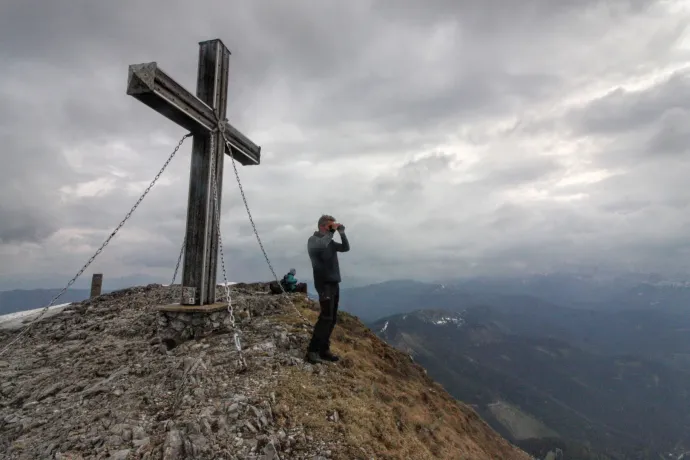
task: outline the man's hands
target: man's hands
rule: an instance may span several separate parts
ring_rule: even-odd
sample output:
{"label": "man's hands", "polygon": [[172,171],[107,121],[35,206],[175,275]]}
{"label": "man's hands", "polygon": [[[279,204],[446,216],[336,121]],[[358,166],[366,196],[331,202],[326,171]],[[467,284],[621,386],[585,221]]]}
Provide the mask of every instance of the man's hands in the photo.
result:
{"label": "man's hands", "polygon": [[342,232],[346,229],[345,228],[342,224],[334,222],[331,222],[329,225],[329,230],[333,232],[337,230],[337,231]]}

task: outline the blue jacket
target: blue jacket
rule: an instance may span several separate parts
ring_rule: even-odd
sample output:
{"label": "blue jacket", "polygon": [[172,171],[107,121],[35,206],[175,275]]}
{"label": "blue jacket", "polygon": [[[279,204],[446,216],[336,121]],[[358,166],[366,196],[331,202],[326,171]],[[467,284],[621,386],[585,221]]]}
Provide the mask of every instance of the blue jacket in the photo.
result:
{"label": "blue jacket", "polygon": [[294,275],[290,273],[287,273],[283,278],[283,280],[286,290],[290,291],[294,291],[298,282]]}

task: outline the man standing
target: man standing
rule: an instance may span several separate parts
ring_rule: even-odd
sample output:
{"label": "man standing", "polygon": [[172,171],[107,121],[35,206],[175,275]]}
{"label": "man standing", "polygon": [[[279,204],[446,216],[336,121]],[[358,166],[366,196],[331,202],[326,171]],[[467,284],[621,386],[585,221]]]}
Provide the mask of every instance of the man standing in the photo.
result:
{"label": "man standing", "polygon": [[[333,216],[323,215],[318,219],[318,229],[308,240],[307,247],[313,270],[314,285],[319,297],[320,309],[320,314],[313,331],[306,358],[308,362],[317,363],[325,360],[335,362],[340,359],[330,351],[330,337],[337,321],[337,313],[339,301],[339,284],[341,280],[337,252],[348,252],[350,248],[349,242],[345,234],[345,227],[337,222]],[[341,243],[336,242],[333,238],[337,230],[341,239]]]}

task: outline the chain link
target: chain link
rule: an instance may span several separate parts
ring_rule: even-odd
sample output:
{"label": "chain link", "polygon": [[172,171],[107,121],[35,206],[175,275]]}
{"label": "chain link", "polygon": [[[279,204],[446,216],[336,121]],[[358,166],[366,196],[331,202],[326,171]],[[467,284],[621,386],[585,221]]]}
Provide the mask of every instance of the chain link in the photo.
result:
{"label": "chain link", "polygon": [[[216,216],[216,229],[218,237],[218,245],[224,282],[225,297],[228,304],[227,309],[233,330],[235,347],[238,353],[238,366],[240,371],[247,370],[247,364],[243,354],[239,333],[240,331],[236,324],[227,274],[225,266],[221,231],[220,222],[220,212],[217,186],[216,167],[214,143],[216,131],[215,129],[211,136],[211,165],[212,185],[214,205],[214,213]],[[223,127],[219,125],[219,129],[224,137]]]}
{"label": "chain link", "polygon": [[30,330],[33,325],[39,321],[51,306],[61,297],[103,250],[131,216],[162,174],[185,140],[193,134],[189,133],[183,136],[173,151],[152,181],[134,205],[95,253],[91,257],[86,263],[67,284],[50,302],[47,306],[43,308],[37,317],[26,327],[7,345],[0,352],[0,357],[25,334]]}
{"label": "chain link", "polygon": [[219,123],[219,128],[230,154],[232,164],[237,183],[241,194],[248,217],[253,228],[253,231],[270,270],[283,295],[287,297],[299,317],[305,322],[310,324],[308,320],[300,312],[287,294],[274,269],[263,245],[251,213],[246,197],[239,175],[232,151],[233,146],[226,136],[223,125]]}

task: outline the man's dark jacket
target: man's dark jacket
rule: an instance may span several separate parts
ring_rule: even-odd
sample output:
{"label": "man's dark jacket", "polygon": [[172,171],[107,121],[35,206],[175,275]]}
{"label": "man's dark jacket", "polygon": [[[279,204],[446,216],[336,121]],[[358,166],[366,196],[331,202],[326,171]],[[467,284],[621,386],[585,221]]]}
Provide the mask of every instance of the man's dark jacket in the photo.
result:
{"label": "man's dark jacket", "polygon": [[309,256],[311,260],[313,271],[314,284],[317,289],[325,283],[340,283],[341,279],[337,252],[346,252],[350,250],[349,242],[344,232],[339,230],[342,243],[334,241],[332,232],[323,233],[316,231],[308,240],[307,247]]}

